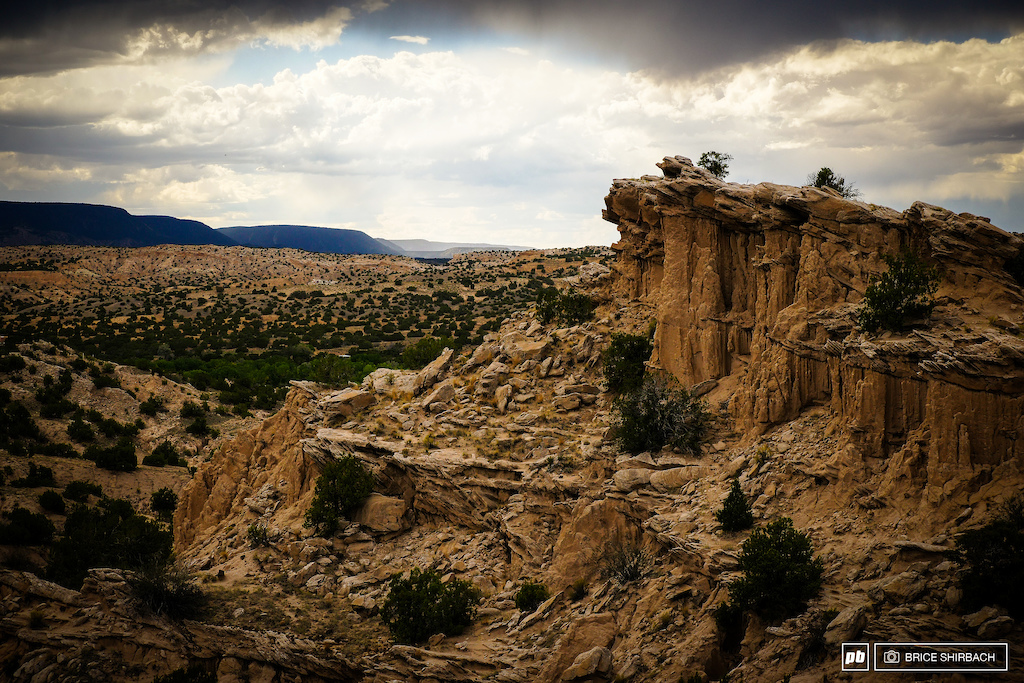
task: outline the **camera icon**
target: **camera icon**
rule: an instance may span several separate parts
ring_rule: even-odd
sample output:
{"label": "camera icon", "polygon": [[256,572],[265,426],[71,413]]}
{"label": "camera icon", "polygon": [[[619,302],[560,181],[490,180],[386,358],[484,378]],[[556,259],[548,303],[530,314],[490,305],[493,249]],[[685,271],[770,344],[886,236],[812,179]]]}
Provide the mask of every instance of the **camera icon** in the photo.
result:
{"label": "camera icon", "polygon": [[895,665],[900,663],[900,653],[895,650],[891,649],[887,650],[883,653],[883,662],[887,665]]}

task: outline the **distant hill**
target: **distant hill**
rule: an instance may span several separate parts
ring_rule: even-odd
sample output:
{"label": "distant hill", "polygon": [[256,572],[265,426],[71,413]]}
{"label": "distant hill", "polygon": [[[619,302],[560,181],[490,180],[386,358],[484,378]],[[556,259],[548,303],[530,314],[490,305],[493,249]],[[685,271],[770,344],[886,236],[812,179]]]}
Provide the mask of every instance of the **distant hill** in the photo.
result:
{"label": "distant hill", "polygon": [[416,258],[448,258],[457,254],[481,251],[503,250],[508,251],[525,251],[533,248],[531,247],[500,245],[481,243],[438,242],[422,239],[388,240],[381,238],[376,238],[377,241],[394,249],[397,253]]}
{"label": "distant hill", "polygon": [[292,248],[321,253],[358,254],[403,254],[401,250],[393,248],[382,242],[360,231],[354,230],[295,225],[263,225],[261,226],[219,228],[218,232],[243,246],[271,248]]}
{"label": "distant hill", "polygon": [[232,246],[235,242],[201,222],[164,216],[133,216],[123,209],[109,206],[71,203],[35,203],[0,201],[0,246],[60,244],[95,246],[133,247],[152,246],[163,244],[208,244]]}

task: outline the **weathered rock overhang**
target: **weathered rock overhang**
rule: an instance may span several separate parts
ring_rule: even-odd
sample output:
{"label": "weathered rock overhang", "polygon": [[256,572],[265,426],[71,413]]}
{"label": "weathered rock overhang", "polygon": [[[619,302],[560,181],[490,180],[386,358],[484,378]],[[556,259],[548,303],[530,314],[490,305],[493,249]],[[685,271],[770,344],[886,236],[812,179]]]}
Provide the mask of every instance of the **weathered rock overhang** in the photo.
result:
{"label": "weathered rock overhang", "polygon": [[[606,200],[605,219],[617,224],[620,236],[614,286],[619,295],[646,301],[658,311],[654,362],[688,385],[733,378],[729,409],[742,430],[755,435],[794,418],[810,405],[827,405],[841,431],[867,456],[888,456],[912,442],[926,444],[929,477],[940,477],[947,468],[1023,460],[1024,445],[1024,344],[1014,333],[1024,305],[1024,292],[1003,267],[1022,250],[1024,241],[980,218],[917,202],[904,212],[842,198],[831,190],[770,184],[740,185],[721,181],[682,157],[667,158],[659,165],[665,176],[615,181]],[[871,278],[887,270],[882,256],[907,250],[918,252],[940,270],[943,280],[932,322],[901,335],[867,336],[856,327],[856,311]],[[1002,327],[964,325],[963,313],[1008,323]]]}

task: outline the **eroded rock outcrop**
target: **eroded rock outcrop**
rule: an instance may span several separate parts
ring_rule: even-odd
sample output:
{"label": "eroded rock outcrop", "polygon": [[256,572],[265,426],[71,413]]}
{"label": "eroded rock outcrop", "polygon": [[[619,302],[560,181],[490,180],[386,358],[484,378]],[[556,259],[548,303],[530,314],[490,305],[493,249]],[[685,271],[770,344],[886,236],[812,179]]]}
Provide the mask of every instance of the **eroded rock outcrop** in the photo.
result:
{"label": "eroded rock outcrop", "polygon": [[[1024,292],[1003,268],[1024,246],[1022,239],[992,226],[986,219],[917,202],[904,213],[842,198],[831,190],[770,184],[738,185],[721,181],[679,156],[659,163],[666,176],[614,181],[604,216],[619,227],[616,291],[656,305],[658,326],[654,361],[689,385],[717,379],[723,385],[711,398],[729,401],[729,410],[743,431],[754,436],[797,416],[810,405],[828,405],[836,424],[863,457],[888,457],[902,451],[919,451],[918,472],[940,487],[956,469],[1024,460],[1024,342],[1009,332],[1021,323]],[[885,270],[882,254],[894,254],[913,249],[939,268],[943,281],[930,326],[901,335],[865,336],[856,329],[856,310],[870,279]]]}

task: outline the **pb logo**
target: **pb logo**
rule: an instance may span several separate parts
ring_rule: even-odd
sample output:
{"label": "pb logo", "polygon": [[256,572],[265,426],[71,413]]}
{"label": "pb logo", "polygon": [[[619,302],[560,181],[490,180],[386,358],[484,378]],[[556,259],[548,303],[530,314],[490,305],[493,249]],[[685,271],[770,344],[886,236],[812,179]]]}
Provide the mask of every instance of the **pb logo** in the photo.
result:
{"label": "pb logo", "polygon": [[842,661],[842,671],[847,672],[869,671],[868,653],[869,647],[869,643],[843,643],[841,651]]}

